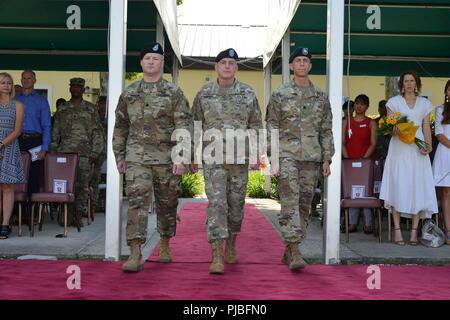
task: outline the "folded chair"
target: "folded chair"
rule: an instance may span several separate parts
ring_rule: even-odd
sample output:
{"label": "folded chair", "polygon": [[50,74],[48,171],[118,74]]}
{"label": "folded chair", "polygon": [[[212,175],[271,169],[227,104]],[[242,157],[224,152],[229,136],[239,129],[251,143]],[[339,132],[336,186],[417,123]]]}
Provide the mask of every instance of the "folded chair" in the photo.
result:
{"label": "folded chair", "polygon": [[[44,162],[44,191],[39,193],[33,193],[31,197],[32,206],[31,213],[31,230],[30,235],[34,237],[34,207],[37,202],[39,205],[39,220],[40,228],[41,230],[44,217],[42,210],[43,204],[48,203],[56,203],[64,205],[64,236],[67,237],[68,229],[67,231],[68,204],[75,204],[75,197],[77,169],[79,158],[77,153],[47,153]],[[77,225],[78,233],[81,230],[79,225]]]}
{"label": "folded chair", "polygon": [[381,210],[382,202],[373,196],[373,161],[370,159],[344,159],[342,162],[342,176],[341,174],[342,191],[341,208],[344,208],[345,232],[345,239],[347,243],[349,240],[349,234],[348,230],[349,224],[349,208],[370,208],[375,209],[378,222],[378,228],[377,232],[380,243],[381,241]]}
{"label": "folded chair", "polygon": [[28,182],[30,169],[31,159],[31,154],[27,151],[22,151],[21,154],[25,179],[26,179],[26,183],[22,184],[14,184],[14,200],[18,205],[18,235],[22,237],[22,204],[25,204],[25,208],[27,208],[28,200],[29,200],[28,193]]}

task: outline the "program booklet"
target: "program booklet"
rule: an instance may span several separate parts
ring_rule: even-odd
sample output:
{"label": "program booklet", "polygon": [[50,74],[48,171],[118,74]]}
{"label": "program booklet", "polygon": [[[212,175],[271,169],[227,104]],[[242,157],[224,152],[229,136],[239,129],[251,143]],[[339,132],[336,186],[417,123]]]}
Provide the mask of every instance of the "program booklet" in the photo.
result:
{"label": "program booklet", "polygon": [[28,151],[31,155],[31,161],[33,162],[37,160],[38,160],[38,154],[41,150],[42,149],[42,145],[39,145],[39,146],[29,149]]}

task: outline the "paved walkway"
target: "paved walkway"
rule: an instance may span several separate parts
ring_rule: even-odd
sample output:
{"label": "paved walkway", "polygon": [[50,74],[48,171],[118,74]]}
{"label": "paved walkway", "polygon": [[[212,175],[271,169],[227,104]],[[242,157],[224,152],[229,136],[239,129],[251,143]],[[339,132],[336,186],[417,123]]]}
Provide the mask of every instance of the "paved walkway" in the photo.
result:
{"label": "paved walkway", "polygon": [[[56,238],[55,235],[63,233],[63,228],[47,216],[42,231],[36,230],[33,238],[29,237],[27,226],[23,225],[23,237],[17,237],[17,226],[14,227],[11,236],[8,240],[0,240],[0,257],[25,259],[30,257],[53,259],[104,259],[105,223],[105,215],[98,212],[92,225],[86,225],[79,234],[74,227],[69,228],[68,238]],[[387,241],[387,235],[386,230],[383,235],[383,243],[379,243],[377,238],[361,232],[350,234],[350,242],[346,244],[343,236],[341,237],[340,252],[340,262],[349,264],[358,263],[373,264],[445,264],[450,265],[450,246],[446,245],[439,248],[430,248],[420,245],[416,247],[408,245],[401,247]],[[308,231],[307,238],[301,246],[301,250],[308,262],[315,263],[323,263],[322,247],[323,243],[322,239],[323,235],[319,217],[312,217]],[[255,204],[269,221],[279,230],[276,214],[280,210],[279,202],[269,199],[247,199],[247,202]],[[153,213],[149,215],[149,236],[143,250],[145,256],[149,255],[159,240],[159,236],[156,230],[156,217]],[[129,254],[125,239],[126,220],[124,216],[122,228],[122,259]],[[181,199],[179,209],[185,201],[206,201],[205,197],[194,199]],[[405,240],[409,239],[409,231],[404,231],[403,235]],[[383,223],[385,230],[388,226],[385,218]],[[124,212],[126,212],[127,206],[125,201]]]}

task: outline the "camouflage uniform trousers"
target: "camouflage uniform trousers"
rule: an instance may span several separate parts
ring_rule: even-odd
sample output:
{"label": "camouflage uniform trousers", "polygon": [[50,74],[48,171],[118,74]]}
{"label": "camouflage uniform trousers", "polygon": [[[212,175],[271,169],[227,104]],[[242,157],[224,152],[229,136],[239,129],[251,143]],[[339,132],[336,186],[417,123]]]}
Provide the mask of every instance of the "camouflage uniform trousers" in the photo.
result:
{"label": "camouflage uniform trousers", "polygon": [[77,170],[76,186],[75,195],[75,207],[76,215],[73,214],[73,210],[69,210],[68,223],[71,224],[75,224],[75,219],[76,217],[82,226],[82,217],[87,216],[88,208],[87,210],[88,205],[89,183],[91,178],[92,172],[92,167],[89,162],[89,158],[80,156],[78,165]]}
{"label": "camouflage uniform trousers", "polygon": [[320,163],[316,162],[299,161],[288,158],[280,158],[280,165],[279,190],[281,208],[280,212],[278,215],[282,238],[286,243],[291,242],[301,242],[305,237],[310,213],[311,205],[319,175]]}
{"label": "camouflage uniform trousers", "polygon": [[207,215],[208,237],[209,242],[216,240],[227,239],[229,231],[235,233],[240,232],[243,218],[248,176],[248,165],[208,165],[204,165],[205,190],[208,200]]}
{"label": "camouflage uniform trousers", "polygon": [[95,212],[96,208],[104,208],[105,204],[100,201],[104,199],[100,199],[99,194],[99,185],[101,181],[101,175],[102,175],[101,171],[102,163],[96,162],[98,163],[94,166],[90,181],[90,186],[92,189],[92,200],[94,212]]}
{"label": "camouflage uniform trousers", "polygon": [[180,180],[180,176],[174,176],[172,172],[172,164],[154,165],[143,166],[139,164],[128,162],[125,175],[127,184],[127,192],[129,204],[128,210],[127,231],[127,243],[130,244],[131,240],[139,240],[143,243],[145,243],[147,236],[148,212],[150,204],[153,187],[156,205],[157,223],[157,229],[160,235],[171,237],[175,236],[176,230],[176,217],[177,213],[178,199],[181,193]]}

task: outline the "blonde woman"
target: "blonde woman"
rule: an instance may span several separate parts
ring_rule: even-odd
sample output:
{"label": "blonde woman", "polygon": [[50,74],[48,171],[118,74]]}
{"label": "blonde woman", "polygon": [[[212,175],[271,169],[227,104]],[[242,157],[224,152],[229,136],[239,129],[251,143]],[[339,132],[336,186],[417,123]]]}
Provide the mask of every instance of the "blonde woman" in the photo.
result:
{"label": "blonde woman", "polygon": [[14,205],[14,184],[25,183],[24,172],[17,139],[21,132],[23,120],[23,111],[24,107],[22,103],[12,99],[15,97],[13,78],[7,73],[0,73],[0,198],[2,201],[2,212],[3,216],[0,228],[0,239],[7,239],[11,231],[9,224]]}

